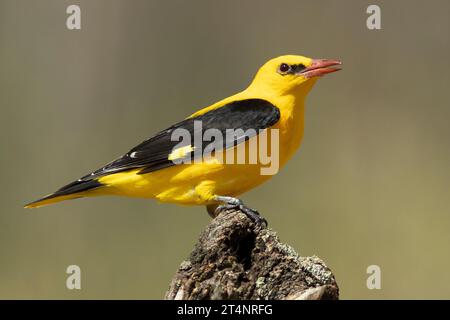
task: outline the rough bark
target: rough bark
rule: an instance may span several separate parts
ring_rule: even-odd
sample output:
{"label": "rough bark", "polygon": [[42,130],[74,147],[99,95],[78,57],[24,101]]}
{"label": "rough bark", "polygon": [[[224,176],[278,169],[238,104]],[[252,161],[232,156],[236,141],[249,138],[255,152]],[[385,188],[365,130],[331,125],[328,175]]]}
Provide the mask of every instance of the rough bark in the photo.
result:
{"label": "rough bark", "polygon": [[301,257],[289,246],[280,242],[275,232],[269,229],[256,225],[239,210],[229,210],[221,213],[211,222],[201,234],[188,260],[182,262],[170,285],[165,297],[167,299],[286,299],[306,300],[339,299],[339,290],[333,274],[323,261],[316,256],[308,257]]}

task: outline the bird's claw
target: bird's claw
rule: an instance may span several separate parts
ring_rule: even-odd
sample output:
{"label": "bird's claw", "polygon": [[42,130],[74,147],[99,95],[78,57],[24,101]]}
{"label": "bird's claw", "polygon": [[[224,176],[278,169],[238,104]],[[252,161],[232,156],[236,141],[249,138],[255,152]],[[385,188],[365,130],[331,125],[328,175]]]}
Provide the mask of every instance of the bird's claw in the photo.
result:
{"label": "bird's claw", "polygon": [[261,216],[259,212],[246,206],[242,203],[235,203],[231,204],[227,204],[219,205],[216,209],[216,215],[222,211],[224,210],[233,209],[237,209],[244,213],[250,220],[258,225],[260,225],[266,227],[268,226],[267,220]]}

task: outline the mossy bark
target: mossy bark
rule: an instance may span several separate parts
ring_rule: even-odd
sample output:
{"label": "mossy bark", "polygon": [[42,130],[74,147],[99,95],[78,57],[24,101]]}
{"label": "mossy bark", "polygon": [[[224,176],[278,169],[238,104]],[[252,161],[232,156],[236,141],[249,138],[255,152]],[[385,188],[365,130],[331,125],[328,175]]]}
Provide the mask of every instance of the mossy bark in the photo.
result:
{"label": "mossy bark", "polygon": [[211,222],[201,234],[188,260],[182,262],[170,285],[165,297],[167,299],[298,299],[302,300],[339,299],[339,290],[334,275],[321,259],[315,256],[309,257],[301,257],[289,246],[280,242],[276,234],[273,230],[256,225],[239,210],[228,210],[221,213],[215,218]]}

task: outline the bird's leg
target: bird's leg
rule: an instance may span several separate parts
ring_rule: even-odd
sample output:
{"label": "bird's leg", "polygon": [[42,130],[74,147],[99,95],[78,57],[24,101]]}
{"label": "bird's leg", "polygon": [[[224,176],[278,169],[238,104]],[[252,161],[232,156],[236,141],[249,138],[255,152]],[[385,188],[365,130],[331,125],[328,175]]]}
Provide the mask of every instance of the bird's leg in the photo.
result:
{"label": "bird's leg", "polygon": [[[244,204],[240,199],[232,197],[226,196],[214,196],[214,200],[223,203],[214,208],[214,214],[217,216],[220,211],[228,209],[238,209],[244,213],[249,218],[254,222],[258,224],[264,224],[267,228],[267,221],[259,213],[259,212],[244,205]],[[209,213],[212,206],[207,208]]]}

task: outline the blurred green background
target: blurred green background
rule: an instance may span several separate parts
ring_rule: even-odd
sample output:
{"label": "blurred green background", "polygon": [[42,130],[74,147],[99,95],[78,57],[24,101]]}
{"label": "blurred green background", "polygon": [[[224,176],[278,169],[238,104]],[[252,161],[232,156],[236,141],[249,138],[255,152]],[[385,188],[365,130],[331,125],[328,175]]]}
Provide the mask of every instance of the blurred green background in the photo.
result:
{"label": "blurred green background", "polygon": [[[110,197],[77,200],[35,210],[24,210],[21,206],[109,162],[149,136],[198,109],[245,88],[260,65],[274,56],[293,53],[320,58],[342,58],[345,70],[321,79],[308,97],[305,138],[301,150],[278,176],[244,196],[246,203],[262,212],[283,241],[292,245],[302,255],[318,255],[334,270],[344,299],[450,298],[450,150],[449,145],[450,1],[180,1],[124,1],[0,0],[0,83],[1,131],[0,298],[162,298],[179,263],[186,257],[209,218],[203,208],[158,204],[152,201]],[[69,32],[66,27],[66,7],[72,3],[81,5],[82,30]],[[382,30],[373,31],[366,29],[366,6],[374,3],[381,6]],[[78,264],[82,271],[82,290],[66,290],[66,266]],[[382,267],[381,291],[366,289],[366,268],[373,263]]]}

